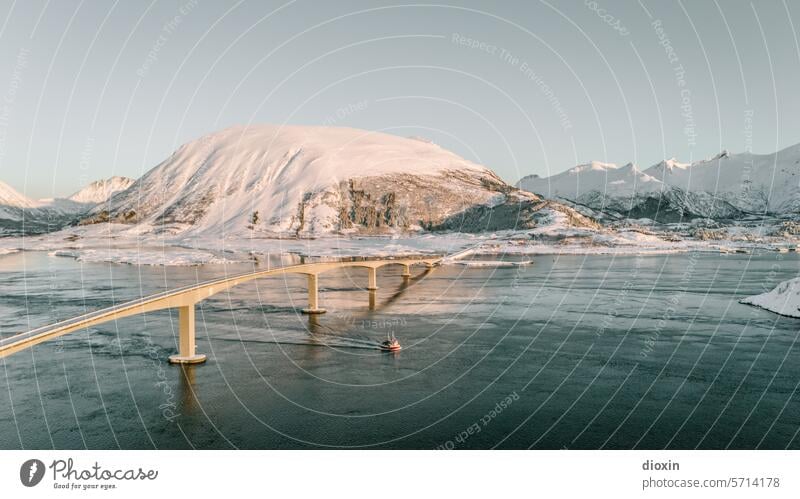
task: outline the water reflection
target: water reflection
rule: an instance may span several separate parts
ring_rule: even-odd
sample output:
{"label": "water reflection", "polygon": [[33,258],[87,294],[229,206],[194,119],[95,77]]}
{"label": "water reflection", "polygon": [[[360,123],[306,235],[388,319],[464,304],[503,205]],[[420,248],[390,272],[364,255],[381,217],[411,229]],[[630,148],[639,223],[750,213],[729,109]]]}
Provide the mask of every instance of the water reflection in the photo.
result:
{"label": "water reflection", "polygon": [[181,404],[181,408],[182,412],[187,413],[192,417],[197,412],[198,404],[195,390],[196,374],[196,369],[202,368],[200,366],[186,365],[178,365],[179,375],[179,389]]}
{"label": "water reflection", "polygon": [[320,318],[322,314],[308,314],[308,331],[311,335],[313,340],[314,336],[322,333],[322,327],[320,323]]}

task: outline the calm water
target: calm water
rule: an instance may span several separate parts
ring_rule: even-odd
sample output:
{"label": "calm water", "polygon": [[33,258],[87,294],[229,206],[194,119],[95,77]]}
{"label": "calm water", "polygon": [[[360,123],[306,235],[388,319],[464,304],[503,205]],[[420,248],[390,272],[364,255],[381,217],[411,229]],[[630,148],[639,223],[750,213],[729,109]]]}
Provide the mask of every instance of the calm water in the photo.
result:
{"label": "calm water", "polygon": [[[379,293],[370,305],[365,271],[332,272],[320,278],[321,300],[329,313],[311,320],[296,311],[305,304],[304,277],[274,278],[243,286],[204,302],[198,310],[198,351],[210,355],[207,364],[182,369],[165,362],[175,350],[175,315],[164,312],[135,317],[72,334],[0,361],[0,448],[286,448],[367,446],[397,448],[800,448],[800,345],[796,344],[800,322],[736,303],[738,299],[796,276],[799,262],[796,254],[678,255],[641,257],[569,256],[536,258],[532,266],[517,268],[467,268],[449,265],[425,274],[421,268],[404,287],[397,267],[379,271]],[[6,335],[162,290],[230,273],[252,270],[252,265],[170,268],[85,264],[40,253],[0,256],[0,334]],[[393,331],[405,347],[397,355],[380,352],[376,345]]]}

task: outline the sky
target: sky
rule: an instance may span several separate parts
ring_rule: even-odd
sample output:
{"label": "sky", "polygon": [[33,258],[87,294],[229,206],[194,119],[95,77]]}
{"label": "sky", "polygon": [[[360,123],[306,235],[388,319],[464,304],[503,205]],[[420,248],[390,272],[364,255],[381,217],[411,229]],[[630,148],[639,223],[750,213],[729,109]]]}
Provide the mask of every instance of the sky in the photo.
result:
{"label": "sky", "polygon": [[686,162],[711,157],[722,150],[769,153],[800,142],[800,54],[795,26],[800,27],[800,4],[781,1],[540,1],[405,3],[393,1],[242,1],[174,0],[149,2],[0,0],[0,179],[33,198],[67,196],[89,182],[117,174],[137,178],[169,156],[181,144],[218,129],[248,123],[345,126],[427,138],[467,158],[490,167],[509,183],[529,174],[550,175],[592,160],[649,166],[671,156]]}

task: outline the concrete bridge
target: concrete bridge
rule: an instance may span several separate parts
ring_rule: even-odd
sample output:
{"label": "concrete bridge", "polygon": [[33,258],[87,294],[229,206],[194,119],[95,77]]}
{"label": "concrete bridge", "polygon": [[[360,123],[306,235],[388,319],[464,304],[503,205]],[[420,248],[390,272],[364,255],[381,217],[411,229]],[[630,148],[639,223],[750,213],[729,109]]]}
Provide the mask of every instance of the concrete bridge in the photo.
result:
{"label": "concrete bridge", "polygon": [[170,363],[185,364],[202,363],[207,356],[196,352],[195,337],[195,305],[199,302],[235,286],[266,277],[288,274],[305,274],[308,280],[308,307],[301,311],[307,314],[322,314],[326,311],[318,306],[318,276],[327,271],[344,268],[357,267],[368,269],[368,291],[377,290],[377,268],[389,265],[403,265],[402,278],[411,278],[410,267],[419,264],[431,268],[441,263],[443,257],[410,257],[406,258],[310,263],[252,272],[208,281],[152,295],[46,326],[0,340],[0,359],[38,344],[67,334],[77,330],[144,313],[174,308],[178,308],[179,322],[179,352],[169,357]]}

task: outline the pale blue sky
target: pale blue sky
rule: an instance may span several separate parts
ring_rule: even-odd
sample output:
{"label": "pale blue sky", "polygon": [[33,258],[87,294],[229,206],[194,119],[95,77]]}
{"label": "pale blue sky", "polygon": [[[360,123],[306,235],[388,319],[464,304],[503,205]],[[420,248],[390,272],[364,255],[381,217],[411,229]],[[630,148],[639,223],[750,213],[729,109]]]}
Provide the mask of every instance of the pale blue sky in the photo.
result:
{"label": "pale blue sky", "polygon": [[593,159],[620,163],[634,160],[644,168],[672,155],[689,162],[724,150],[770,152],[800,142],[800,54],[792,23],[800,27],[800,6],[783,2],[705,1],[490,2],[462,1],[442,5],[408,6],[392,1],[276,1],[232,2],[193,0],[148,2],[4,0],[0,2],[0,179],[33,197],[65,196],[92,180],[113,175],[137,177],[163,160],[180,144],[212,130],[243,123],[334,124],[430,138],[468,158],[491,167],[510,183],[529,173],[547,175]]}

